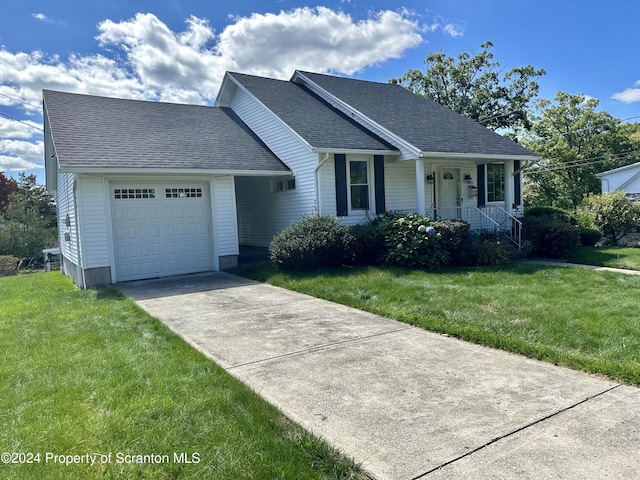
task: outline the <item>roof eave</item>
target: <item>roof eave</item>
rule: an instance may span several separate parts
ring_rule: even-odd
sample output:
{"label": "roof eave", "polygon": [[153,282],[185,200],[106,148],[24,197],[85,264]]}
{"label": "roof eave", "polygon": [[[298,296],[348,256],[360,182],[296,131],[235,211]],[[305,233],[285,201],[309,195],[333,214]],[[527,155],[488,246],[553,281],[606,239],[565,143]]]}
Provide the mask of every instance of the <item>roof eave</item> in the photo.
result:
{"label": "roof eave", "polygon": [[357,149],[341,148],[333,147],[335,148],[314,147],[313,150],[314,153],[326,154],[339,153],[349,154],[372,155],[399,156],[402,153],[398,150],[387,150],[365,149]]}
{"label": "roof eave", "polygon": [[147,175],[151,174],[160,175],[164,174],[195,175],[201,176],[204,175],[210,175],[214,176],[219,175],[252,176],[285,176],[292,175],[291,170],[251,170],[229,169],[197,169],[155,168],[151,167],[143,168],[123,168],[89,167],[62,167],[59,172],[66,173],[80,173],[109,175],[132,174],[143,174]]}
{"label": "roof eave", "polygon": [[465,153],[441,152],[429,152],[421,151],[419,154],[419,158],[446,158],[464,160],[484,160],[489,161],[493,160],[497,161],[512,160],[535,161],[540,160],[541,157],[534,155],[529,155],[493,154]]}

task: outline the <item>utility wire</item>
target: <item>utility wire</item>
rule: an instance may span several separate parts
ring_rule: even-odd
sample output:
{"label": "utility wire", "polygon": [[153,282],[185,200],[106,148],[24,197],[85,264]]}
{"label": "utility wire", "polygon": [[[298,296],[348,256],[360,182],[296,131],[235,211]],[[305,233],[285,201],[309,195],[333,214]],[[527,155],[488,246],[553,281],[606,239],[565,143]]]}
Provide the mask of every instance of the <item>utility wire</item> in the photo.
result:
{"label": "utility wire", "polygon": [[49,133],[44,130],[44,128],[41,128],[33,125],[25,121],[15,118],[4,113],[0,112],[0,116],[7,118],[7,119],[21,123],[37,130],[43,133]]}
{"label": "utility wire", "polygon": [[32,107],[35,108],[39,109],[42,107],[39,105],[37,106],[28,102],[11,96],[3,93],[0,93],[0,95],[23,104],[23,105],[27,105]]}

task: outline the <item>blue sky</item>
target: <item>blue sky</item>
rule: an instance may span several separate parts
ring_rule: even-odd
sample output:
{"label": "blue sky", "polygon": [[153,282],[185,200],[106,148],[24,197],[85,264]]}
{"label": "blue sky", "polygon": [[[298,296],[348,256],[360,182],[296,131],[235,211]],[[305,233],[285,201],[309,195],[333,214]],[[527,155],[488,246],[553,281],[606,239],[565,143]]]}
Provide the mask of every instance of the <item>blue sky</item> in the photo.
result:
{"label": "blue sky", "polygon": [[109,96],[212,105],[225,70],[289,79],[295,68],[384,82],[413,68],[422,68],[424,58],[434,50],[454,56],[461,52],[478,52],[483,41],[492,40],[495,58],[505,70],[530,64],[548,72],[539,82],[542,98],[552,98],[558,90],[585,94],[600,100],[600,108],[621,119],[640,116],[640,64],[638,60],[640,3],[633,0],[583,0],[579,2],[540,0],[335,0],[319,3],[297,0],[236,0],[232,2],[192,0],[55,0],[5,0],[0,18],[0,170],[15,177],[22,171],[35,174],[43,181],[41,94],[42,88]]}

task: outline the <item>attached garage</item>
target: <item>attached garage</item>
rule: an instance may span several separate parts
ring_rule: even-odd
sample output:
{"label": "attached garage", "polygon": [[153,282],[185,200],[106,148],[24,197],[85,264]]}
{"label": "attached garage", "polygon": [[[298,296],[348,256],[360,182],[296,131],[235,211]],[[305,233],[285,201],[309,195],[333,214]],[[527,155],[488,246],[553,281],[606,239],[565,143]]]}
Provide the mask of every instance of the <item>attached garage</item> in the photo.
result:
{"label": "attached garage", "polygon": [[55,194],[58,213],[62,272],[71,277],[83,288],[135,280],[186,274],[232,268],[237,265],[239,250],[235,176],[282,177],[292,173],[241,120],[231,109],[109,98],[50,91],[43,91],[47,189]]}
{"label": "attached garage", "polygon": [[111,189],[112,223],[114,238],[115,274],[117,282],[205,271],[211,270],[210,208],[209,193],[206,184],[171,184],[161,183],[140,185],[114,184]]}

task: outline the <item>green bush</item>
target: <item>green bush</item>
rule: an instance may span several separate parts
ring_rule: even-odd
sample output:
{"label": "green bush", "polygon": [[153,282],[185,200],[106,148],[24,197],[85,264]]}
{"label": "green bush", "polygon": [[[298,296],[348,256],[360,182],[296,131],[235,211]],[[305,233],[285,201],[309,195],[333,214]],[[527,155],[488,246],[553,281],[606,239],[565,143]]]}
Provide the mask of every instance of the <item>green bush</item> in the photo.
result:
{"label": "green bush", "polygon": [[19,261],[19,259],[15,257],[6,255],[0,255],[0,277],[4,276],[8,276],[17,274],[17,268]]}
{"label": "green bush", "polygon": [[338,267],[348,261],[348,247],[352,242],[348,228],[340,224],[335,217],[327,216],[311,215],[304,218],[300,221],[292,224],[274,237],[269,247],[269,258],[276,269],[287,270],[307,270],[325,267]]}
{"label": "green bush", "polygon": [[478,266],[489,265],[497,265],[507,263],[511,259],[509,250],[499,239],[489,239],[487,238],[474,245],[471,250],[470,255],[474,264]]}
{"label": "green bush", "polygon": [[379,227],[384,237],[385,250],[383,254],[383,260],[388,263],[406,267],[420,267],[430,269],[446,266],[450,260],[450,255],[442,236],[431,224],[430,219],[414,214],[387,214],[380,220]]}
{"label": "green bush", "polygon": [[380,263],[384,247],[384,237],[379,227],[379,221],[375,220],[364,224],[356,224],[348,227],[350,235],[348,249],[348,262],[352,265],[374,265]]}
{"label": "green bush", "polygon": [[598,229],[580,226],[579,229],[579,237],[581,245],[586,246],[595,246],[602,237],[602,234]]}
{"label": "green bush", "polygon": [[580,243],[580,231],[578,226],[573,220],[571,216],[564,213],[554,213],[543,215],[530,215],[526,211],[523,220],[523,232],[524,240],[527,241],[527,251],[529,255],[555,259],[561,259],[566,257],[573,248],[577,247]]}
{"label": "green bush", "polygon": [[556,207],[548,206],[543,206],[539,207],[535,207],[529,208],[525,210],[525,217],[531,217],[560,216],[567,218],[570,223],[575,224],[579,223],[577,218],[571,212]]}
{"label": "green bush", "polygon": [[466,222],[457,220],[453,221],[449,220],[443,220],[432,223],[432,225],[441,236],[450,255],[451,259],[457,259],[460,255],[469,237],[470,229],[470,224]]}
{"label": "green bush", "polygon": [[606,193],[601,195],[591,195],[587,197],[581,207],[584,212],[591,217],[593,226],[599,230],[614,245],[626,234],[636,231],[638,227],[638,210],[623,192],[618,191],[610,193]]}

